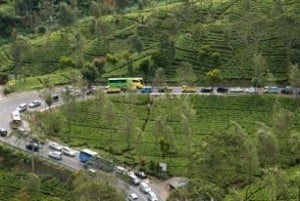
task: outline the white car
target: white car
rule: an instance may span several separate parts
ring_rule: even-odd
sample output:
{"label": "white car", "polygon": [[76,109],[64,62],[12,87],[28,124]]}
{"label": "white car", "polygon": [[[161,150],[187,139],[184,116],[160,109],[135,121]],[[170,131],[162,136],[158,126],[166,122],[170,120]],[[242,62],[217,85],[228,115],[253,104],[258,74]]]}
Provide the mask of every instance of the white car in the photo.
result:
{"label": "white car", "polygon": [[20,112],[25,112],[27,110],[28,106],[28,104],[26,103],[22,103],[15,109],[18,110]]}
{"label": "white car", "polygon": [[244,91],[245,90],[239,87],[233,87],[235,88],[230,88],[229,91],[231,93],[243,93]]}
{"label": "white car", "polygon": [[257,90],[253,87],[249,87],[251,88],[247,88],[243,91],[246,93],[251,94],[256,94],[257,92]]}
{"label": "white car", "polygon": [[48,155],[49,157],[57,160],[62,160],[62,152],[56,151],[51,151],[53,152],[49,152]]}
{"label": "white car", "polygon": [[57,151],[61,151],[62,150],[62,146],[55,142],[49,142],[48,146],[52,149]]}
{"label": "white car", "polygon": [[158,201],[158,199],[156,195],[153,191],[150,191],[147,196],[147,200],[150,201]]}
{"label": "white car", "polygon": [[36,100],[32,101],[29,105],[30,108],[33,108],[41,106],[41,101],[39,100]]}
{"label": "white car", "polygon": [[76,153],[77,152],[68,147],[62,147],[61,151],[62,151],[63,154],[71,157],[75,157]]}
{"label": "white car", "polygon": [[144,193],[147,194],[152,191],[148,184],[144,182],[141,182],[140,185],[139,189]]}
{"label": "white car", "polygon": [[132,194],[129,194],[128,199],[128,201],[134,201],[138,200],[138,196],[134,193],[130,193]]}

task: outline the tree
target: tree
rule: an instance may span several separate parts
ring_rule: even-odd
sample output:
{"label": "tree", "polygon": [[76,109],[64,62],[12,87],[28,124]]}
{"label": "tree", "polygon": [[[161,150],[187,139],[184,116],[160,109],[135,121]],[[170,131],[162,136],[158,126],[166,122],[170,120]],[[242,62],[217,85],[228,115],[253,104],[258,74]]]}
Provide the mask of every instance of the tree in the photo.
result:
{"label": "tree", "polygon": [[265,175],[263,181],[264,185],[265,184],[267,192],[266,191],[267,200],[273,201],[280,200],[291,200],[291,192],[289,191],[289,187],[287,179],[288,178],[284,173],[284,172],[277,168],[270,168],[266,170],[265,171]]}
{"label": "tree", "polygon": [[142,41],[140,37],[137,35],[133,35],[129,37],[128,42],[132,50],[137,52],[139,53],[143,51],[144,50],[144,46]]}
{"label": "tree", "polygon": [[190,63],[186,62],[182,62],[180,67],[179,67],[176,69],[178,81],[183,85],[193,86],[195,83],[196,79],[197,79],[192,66]]}
{"label": "tree", "polygon": [[58,17],[59,23],[63,26],[67,26],[71,25],[76,22],[77,18],[77,12],[79,12],[75,9],[72,9],[70,6],[65,3],[60,3],[59,8],[59,13]]}
{"label": "tree", "polygon": [[151,59],[156,66],[166,68],[170,66],[174,59],[176,54],[175,44],[174,41],[170,40],[169,36],[165,34],[163,34],[160,38],[159,49],[156,51],[151,55]]}
{"label": "tree", "polygon": [[76,65],[74,59],[70,57],[65,56],[61,56],[63,57],[60,57],[59,64],[60,68],[63,69],[73,67],[77,66]]}
{"label": "tree", "polygon": [[279,151],[278,142],[276,137],[272,132],[270,127],[269,129],[266,125],[262,124],[259,124],[259,127],[256,133],[256,140],[257,152],[261,168],[271,167],[275,166],[277,163],[277,159]]}
{"label": "tree", "polygon": [[185,136],[186,140],[186,147],[187,145],[186,153],[187,157],[190,157],[191,150],[192,144],[192,133],[193,135],[192,128],[192,122],[196,117],[196,113],[195,109],[194,109],[189,97],[187,96],[180,98],[180,104],[177,110],[181,116],[181,120],[182,132]]}
{"label": "tree", "polygon": [[54,102],[52,95],[53,91],[53,85],[50,80],[49,77],[48,77],[43,80],[42,81],[43,85],[43,89],[40,94],[40,95],[44,100],[46,104],[47,105],[50,112],[51,112],[51,107]]}
{"label": "tree", "polygon": [[205,78],[211,86],[215,86],[221,82],[222,80],[221,71],[217,69],[214,69],[208,72],[207,73]]}
{"label": "tree", "polygon": [[126,148],[124,149],[128,150],[132,148],[132,139],[136,136],[139,131],[140,133],[139,129],[136,124],[137,120],[136,119],[136,115],[133,110],[131,105],[128,100],[132,99],[131,94],[130,95],[126,94],[126,98],[128,103],[121,117],[122,118],[121,123],[121,124],[119,127],[120,132],[123,134],[124,134],[126,146]]}
{"label": "tree", "polygon": [[163,68],[157,68],[155,72],[155,75],[153,81],[153,86],[160,87],[158,86],[162,86],[165,87],[166,85],[166,78],[165,69]]}
{"label": "tree", "polygon": [[300,87],[300,72],[299,68],[297,64],[293,65],[294,64],[290,64],[288,76],[288,79],[291,86],[296,87]]}
{"label": "tree", "polygon": [[24,63],[28,57],[31,53],[31,45],[29,41],[26,38],[19,36],[18,35],[12,44],[11,47],[11,54],[14,60],[13,59],[15,67],[20,67],[25,64]]}
{"label": "tree", "polygon": [[199,151],[190,158],[191,167],[189,173],[191,177],[198,177],[206,181],[209,181],[216,184],[221,188],[228,186],[237,182],[241,183],[242,182],[246,184],[252,181],[258,170],[258,162],[256,149],[247,133],[235,122],[231,122],[229,128],[222,132],[218,133],[212,137],[208,138],[202,145]]}
{"label": "tree", "polygon": [[81,72],[83,79],[85,79],[86,80],[88,84],[88,88],[90,88],[93,82],[94,84],[96,80],[97,80],[99,71],[96,69],[97,68],[90,65],[91,64],[86,64],[82,70],[81,68]]}
{"label": "tree", "polygon": [[154,77],[154,73],[155,71],[153,67],[150,63],[150,60],[148,59],[144,59],[144,61],[143,59],[139,65],[139,69],[141,73],[142,72],[145,77],[149,80],[151,80],[152,77]]}
{"label": "tree", "polygon": [[67,88],[66,86],[62,92],[61,91],[61,96],[62,100],[67,107],[66,115],[67,117],[68,132],[68,136],[66,136],[65,140],[68,141],[69,141],[69,137],[71,134],[71,103],[75,101],[75,97],[73,93],[72,94],[72,90],[68,85]]}
{"label": "tree", "polygon": [[31,201],[31,197],[29,193],[25,188],[21,188],[15,195],[13,199],[12,197],[12,201]]}
{"label": "tree", "polygon": [[261,54],[254,53],[252,61],[253,63],[253,74],[252,81],[254,85],[254,87],[260,87],[264,85],[266,81],[266,74],[268,67],[267,69],[267,65],[266,61]]}
{"label": "tree", "polygon": [[123,193],[114,188],[111,183],[108,182],[114,179],[111,178],[113,177],[109,177],[109,180],[104,177],[108,177],[104,175],[97,176],[99,175],[93,175],[93,177],[91,177],[85,174],[81,171],[79,171],[72,182],[74,190],[72,191],[73,199],[75,201],[104,201],[102,200],[111,201],[125,201],[125,197],[126,197]]}

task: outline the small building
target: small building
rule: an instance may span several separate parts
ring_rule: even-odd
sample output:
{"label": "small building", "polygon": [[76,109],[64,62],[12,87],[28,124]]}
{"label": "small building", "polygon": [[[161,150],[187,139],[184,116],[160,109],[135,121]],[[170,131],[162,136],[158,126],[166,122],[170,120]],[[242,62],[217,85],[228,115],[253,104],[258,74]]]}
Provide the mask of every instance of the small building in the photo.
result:
{"label": "small building", "polygon": [[169,186],[170,190],[175,189],[179,189],[177,188],[184,187],[188,182],[188,178],[184,177],[173,177],[169,179],[166,182],[167,185]]}

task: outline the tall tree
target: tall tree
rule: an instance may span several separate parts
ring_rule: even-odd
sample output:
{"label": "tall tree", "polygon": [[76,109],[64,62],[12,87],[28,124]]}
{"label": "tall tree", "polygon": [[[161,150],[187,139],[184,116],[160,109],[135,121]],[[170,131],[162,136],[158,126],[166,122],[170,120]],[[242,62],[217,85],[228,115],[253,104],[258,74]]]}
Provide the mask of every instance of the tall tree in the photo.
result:
{"label": "tall tree", "polygon": [[43,88],[40,94],[40,95],[44,100],[46,104],[47,105],[50,112],[51,112],[51,107],[54,102],[54,100],[52,96],[54,88],[54,87],[49,78],[50,77],[48,77],[43,80],[42,79],[43,87]]}
{"label": "tall tree", "polygon": [[166,76],[165,69],[163,68],[157,68],[155,72],[155,75],[153,81],[153,86],[158,87],[162,86],[163,87],[167,86],[166,85]]}
{"label": "tall tree", "polygon": [[253,56],[252,60],[253,62],[253,75],[252,80],[254,87],[260,87],[264,86],[264,85],[266,81],[266,76],[267,70],[268,68],[267,63],[263,56],[260,54],[255,53]]}
{"label": "tall tree", "polygon": [[[299,68],[297,64],[290,64],[288,76],[289,82],[292,87],[300,87],[300,72]],[[296,95],[298,93],[297,91]]]}
{"label": "tall tree", "polygon": [[110,180],[107,180],[105,175],[102,175],[100,180],[100,176],[94,175],[90,177],[82,172],[78,172],[73,181],[73,186],[74,190],[72,191],[73,199],[75,201],[104,201],[102,200],[111,201],[125,201],[125,195],[121,192],[116,189],[112,185],[109,181],[113,180],[110,176]]}
{"label": "tall tree", "polygon": [[275,166],[277,163],[277,159],[279,152],[278,142],[276,137],[272,132],[271,128],[270,128],[263,124],[259,124],[259,127],[256,133],[256,143],[257,149],[260,165],[262,168],[271,167]]}
{"label": "tall tree", "polygon": [[193,67],[190,63],[186,62],[182,62],[180,66],[176,69],[178,81],[183,85],[192,86],[195,84],[196,79],[197,79],[193,69]]}
{"label": "tall tree", "polygon": [[221,71],[217,69],[214,69],[208,72],[207,73],[205,78],[207,81],[211,86],[215,86],[221,82],[222,80],[222,78]]}

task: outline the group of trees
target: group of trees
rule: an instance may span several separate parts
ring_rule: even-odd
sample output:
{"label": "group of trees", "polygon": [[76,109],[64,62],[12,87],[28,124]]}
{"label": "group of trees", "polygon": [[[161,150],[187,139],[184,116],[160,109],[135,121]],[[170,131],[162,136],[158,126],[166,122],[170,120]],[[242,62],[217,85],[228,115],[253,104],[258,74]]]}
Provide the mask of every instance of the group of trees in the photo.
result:
{"label": "group of trees", "polygon": [[[189,172],[190,183],[184,188],[174,191],[168,200],[188,200],[203,197],[203,200],[223,200],[227,191],[233,191],[231,199],[236,200],[246,200],[253,199],[259,191],[264,191],[264,199],[269,200],[275,200],[280,199],[285,200],[296,199],[295,195],[292,191],[297,191],[299,184],[299,178],[296,176],[289,180],[287,178],[284,167],[299,165],[300,163],[299,157],[300,133],[294,129],[294,115],[291,111],[284,109],[277,103],[274,104],[274,115],[272,125],[268,126],[262,123],[257,123],[257,130],[254,135],[246,132],[237,122],[231,122],[227,129],[203,140],[199,149],[194,151],[190,160],[189,168]],[[291,188],[287,187],[292,183],[295,185]],[[300,196],[300,191],[297,196]]]}

